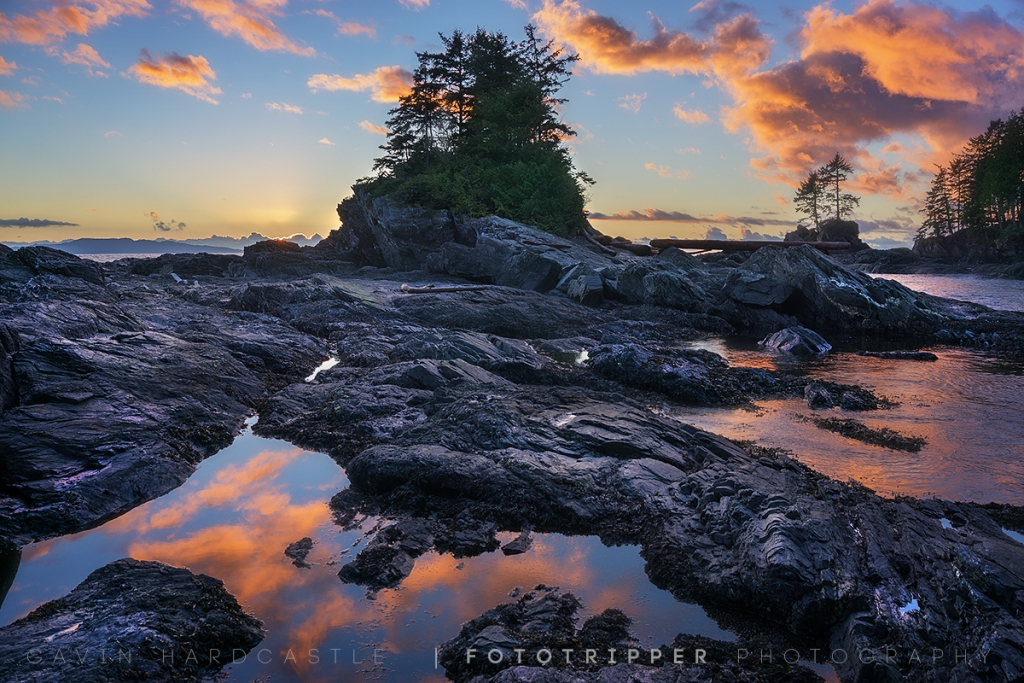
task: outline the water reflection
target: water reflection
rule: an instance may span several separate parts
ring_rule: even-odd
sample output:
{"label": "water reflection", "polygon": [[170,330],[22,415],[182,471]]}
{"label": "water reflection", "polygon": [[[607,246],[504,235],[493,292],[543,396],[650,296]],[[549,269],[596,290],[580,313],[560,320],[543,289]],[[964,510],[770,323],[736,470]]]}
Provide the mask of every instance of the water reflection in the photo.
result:
{"label": "water reflection", "polygon": [[[343,471],[326,456],[301,450],[284,442],[262,439],[247,432],[221,453],[204,462],[186,484],[161,499],[152,501],[96,529],[28,546],[8,597],[0,609],[0,625],[9,623],[45,601],[65,594],[95,569],[123,556],[166,562],[222,579],[244,607],[264,621],[268,634],[259,648],[229,670],[228,681],[265,679],[293,681],[444,680],[443,671],[434,669],[434,647],[456,634],[461,623],[502,602],[516,586],[526,591],[541,582],[576,592],[591,613],[618,606],[636,619],[635,631],[648,646],[669,642],[677,632],[690,632],[731,640],[698,606],[680,603],[648,582],[636,547],[607,548],[594,538],[536,534],[530,552],[508,558],[499,552],[460,560],[431,552],[423,556],[399,589],[382,591],[371,601],[360,587],[343,585],[335,574],[365,540],[364,535],[378,520],[366,520],[363,528],[343,533],[331,522],[327,499],[347,484]],[[315,539],[308,570],[295,567],[283,553],[285,546],[307,535]]]}
{"label": "water reflection", "polygon": [[[905,434],[924,437],[928,443],[915,455],[857,442],[819,429],[798,418],[813,412],[798,399],[758,402],[758,411],[679,409],[672,414],[683,421],[732,438],[754,440],[761,445],[787,448],[813,468],[841,480],[853,478],[883,494],[903,493],[918,496],[938,496],[951,499],[1024,504],[1024,420],[1020,419],[1024,384],[1021,364],[988,359],[976,353],[958,349],[932,349],[940,358],[935,362],[911,362],[859,356],[842,351],[811,360],[782,357],[756,350],[749,340],[732,342],[718,340],[701,343],[703,347],[725,356],[732,364],[770,368],[838,382],[862,385],[902,404],[894,409],[869,413],[849,414],[872,428],[887,427]],[[818,415],[840,414],[836,411],[818,411]]]}

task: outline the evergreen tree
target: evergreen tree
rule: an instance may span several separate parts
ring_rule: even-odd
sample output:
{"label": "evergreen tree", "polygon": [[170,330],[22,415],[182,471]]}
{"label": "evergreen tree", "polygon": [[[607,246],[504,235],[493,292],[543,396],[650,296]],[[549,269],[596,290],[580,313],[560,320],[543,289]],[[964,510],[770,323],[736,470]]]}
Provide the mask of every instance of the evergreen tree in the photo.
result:
{"label": "evergreen tree", "polygon": [[922,226],[918,233],[918,240],[933,238],[943,239],[967,230],[973,244],[999,247],[1011,247],[1010,251],[1024,251],[1024,114],[1012,111],[1005,122],[1001,119],[991,122],[986,131],[972,138],[947,166],[939,166],[925,200]]}
{"label": "evergreen tree", "polygon": [[815,229],[819,227],[821,220],[821,211],[824,207],[824,196],[827,189],[819,176],[819,169],[809,173],[807,178],[800,185],[793,200],[798,212],[807,217]]}
{"label": "evergreen tree", "polygon": [[854,208],[859,205],[860,198],[848,193],[841,193],[841,184],[848,179],[848,174],[853,172],[853,166],[837,152],[835,156],[824,166],[817,171],[820,181],[828,187],[830,195],[828,201],[834,210],[834,217],[839,221],[845,216],[851,214]]}
{"label": "evergreen tree", "polygon": [[534,26],[526,26],[526,39],[519,44],[500,34],[479,29],[470,36],[457,31],[442,37],[443,53],[419,53],[411,91],[390,114],[385,155],[375,161],[376,176],[353,187],[377,195],[389,194],[409,204],[473,215],[492,213],[563,234],[572,234],[584,228],[585,187],[594,181],[574,168],[564,140],[575,134],[558,116],[557,107],[566,101],[556,95],[569,76],[577,55],[568,55],[537,38]]}

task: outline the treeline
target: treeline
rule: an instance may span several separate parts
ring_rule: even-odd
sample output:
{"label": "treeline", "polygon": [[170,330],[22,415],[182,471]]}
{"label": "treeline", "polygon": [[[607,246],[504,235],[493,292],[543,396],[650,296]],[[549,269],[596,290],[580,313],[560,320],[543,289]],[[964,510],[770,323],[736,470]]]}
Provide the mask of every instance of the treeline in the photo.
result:
{"label": "treeline", "polygon": [[564,141],[575,134],[559,117],[557,108],[567,100],[556,97],[578,56],[564,53],[536,36],[534,26],[526,26],[526,39],[520,42],[480,29],[470,36],[456,30],[449,36],[441,35],[444,52],[420,52],[411,90],[390,113],[385,154],[374,162],[375,177],[361,180],[353,189],[368,191],[372,196],[389,195],[404,203],[427,208],[448,209],[457,214],[482,215],[494,214],[561,234],[574,234],[584,226],[585,187],[594,181],[575,169]]}
{"label": "treeline", "polygon": [[1024,244],[1024,221],[1021,216],[1024,205],[1024,113],[1012,112],[1006,121],[1000,119],[992,122],[984,133],[972,138],[947,166],[939,166],[925,201],[923,223],[917,234],[917,243],[942,242],[944,238],[970,231],[972,241],[1000,248],[1009,247],[1018,252]]}

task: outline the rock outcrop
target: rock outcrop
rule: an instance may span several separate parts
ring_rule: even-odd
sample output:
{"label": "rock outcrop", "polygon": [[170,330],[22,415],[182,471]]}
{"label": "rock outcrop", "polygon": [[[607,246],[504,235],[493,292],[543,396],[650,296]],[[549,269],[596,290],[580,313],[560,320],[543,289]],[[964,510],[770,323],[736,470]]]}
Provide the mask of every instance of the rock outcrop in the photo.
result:
{"label": "rock outcrop", "polygon": [[647,649],[630,633],[631,619],[619,609],[611,608],[585,620],[578,629],[574,625],[581,603],[574,595],[541,584],[512,603],[500,605],[463,625],[460,633],[439,648],[439,660],[454,683],[508,683],[517,682],[574,683],[643,681],[653,683],[697,683],[703,681],[732,681],[736,683],[771,683],[782,680],[794,683],[814,683],[823,680],[792,658],[789,663],[778,656],[764,662],[748,653],[770,650],[762,643],[728,643],[697,636],[679,635],[670,643]]}
{"label": "rock outcrop", "polygon": [[872,278],[862,273],[844,269],[810,246],[789,248],[764,247],[756,252],[730,275],[724,289],[729,298],[743,305],[767,308],[796,317],[804,325],[819,331],[833,330],[866,334],[885,334],[905,336],[925,336],[935,331],[943,320],[943,316],[930,308],[920,295],[893,281]]}
{"label": "rock outcrop", "polygon": [[[327,355],[325,344],[272,317],[195,304],[170,292],[200,294],[201,288],[136,280],[107,286],[98,265],[45,249],[25,257],[20,250],[7,255],[0,270],[0,401],[0,540],[17,545],[77,531],[169,491],[184,482],[200,461],[227,445],[262,399],[281,384],[300,380]],[[9,268],[12,257],[23,267]]]}
{"label": "rock outcrop", "polygon": [[160,563],[121,559],[96,570],[66,596],[40,606],[30,614],[0,630],[0,679],[25,683],[84,683],[136,680],[197,683],[209,679],[235,658],[243,657],[263,639],[262,623],[243,611],[235,599],[217,579]]}

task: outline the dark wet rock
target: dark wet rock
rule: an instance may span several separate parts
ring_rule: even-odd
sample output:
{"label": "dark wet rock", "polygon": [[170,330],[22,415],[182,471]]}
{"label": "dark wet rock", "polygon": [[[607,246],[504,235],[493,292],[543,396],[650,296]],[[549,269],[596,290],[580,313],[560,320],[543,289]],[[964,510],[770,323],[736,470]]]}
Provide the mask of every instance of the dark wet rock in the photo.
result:
{"label": "dark wet rock", "polygon": [[13,252],[13,249],[4,244],[0,243],[0,258],[1,258]]}
{"label": "dark wet rock", "polygon": [[373,198],[363,193],[344,200],[337,208],[343,224],[339,230],[331,233],[326,240],[317,247],[322,251],[331,250],[344,253],[361,265],[367,264],[377,266],[387,265],[400,270],[417,270],[426,267],[426,256],[455,238],[455,223],[449,212],[400,205],[387,197]]}
{"label": "dark wet rock", "polygon": [[[471,392],[422,403],[420,417],[376,439],[377,444],[344,459],[355,496],[338,494],[332,504],[337,514],[351,518],[363,509],[398,520],[421,520],[432,525],[458,518],[493,524],[504,530],[596,534],[611,542],[641,541],[651,580],[678,596],[736,612],[747,625],[753,616],[789,633],[789,641],[819,648],[899,647],[904,649],[959,646],[970,650],[969,662],[942,662],[935,676],[983,680],[971,671],[994,671],[981,660],[983,644],[996,632],[1013,634],[1000,642],[1024,642],[1024,630],[1015,611],[1016,591],[1024,589],[1024,577],[1011,567],[1024,566],[1024,551],[979,512],[968,536],[949,537],[937,518],[902,502],[881,499],[858,487],[829,480],[781,454],[771,457],[744,451],[729,442],[661,416],[623,396],[612,397],[584,389],[521,386],[512,394]],[[414,554],[400,547],[374,566],[391,567],[390,583],[409,571]],[[855,680],[868,665],[852,661],[839,667],[844,679]],[[927,611],[927,619],[904,615],[899,609],[913,598]],[[880,672],[916,680],[914,667],[903,662]],[[1001,645],[1005,661],[1024,662],[1024,648]],[[971,603],[955,597],[944,586],[983,597]],[[380,572],[368,571],[356,574],[372,586]],[[336,422],[339,436],[349,428]]]}
{"label": "dark wet rock", "polygon": [[6,456],[2,463],[4,533],[19,540],[36,539],[73,531],[171,490],[185,480],[199,461],[227,445],[264,391],[263,384],[225,350],[154,332],[129,333],[80,340],[38,339],[25,345],[13,362],[20,403],[6,412],[0,430],[0,449]]}
{"label": "dark wet rock", "polygon": [[697,636],[678,635],[671,644],[653,648],[644,648],[630,632],[631,619],[619,609],[611,608],[585,620],[578,630],[573,626],[581,604],[575,595],[541,585],[525,594],[515,602],[500,605],[463,625],[458,635],[439,647],[439,660],[449,678],[456,683],[538,682],[561,683],[645,681],[655,683],[730,681],[737,683],[771,683],[782,680],[798,683],[810,683],[821,680],[816,674],[794,663],[787,663],[779,656],[763,662],[758,657],[738,657],[738,652],[759,652],[760,648],[750,643],[728,643]]}
{"label": "dark wet rock", "polygon": [[860,387],[839,384],[823,381],[812,381],[805,387],[803,396],[805,401],[810,408],[817,410],[839,407],[849,411],[867,411],[885,408],[893,407],[893,402],[884,398],[880,398],[872,393]]}
{"label": "dark wet rock", "polygon": [[418,295],[395,300],[394,304],[402,314],[424,325],[481,332],[516,339],[546,338],[550,339],[571,336],[610,319],[601,312],[564,299],[514,289],[496,288],[483,291]]}
{"label": "dark wet rock", "polygon": [[420,333],[407,335],[400,343],[392,345],[390,356],[397,360],[414,359],[461,360],[511,379],[532,377],[544,370],[548,361],[525,342],[481,333],[437,329],[425,330]]}
{"label": "dark wet rock", "polygon": [[764,307],[795,316],[805,325],[824,330],[881,334],[924,335],[935,331],[942,320],[942,315],[930,309],[928,303],[914,292],[893,281],[872,278],[862,273],[845,269],[812,247],[801,246],[792,248],[765,247],[758,250],[731,274],[725,284],[725,293],[734,301],[751,306]]}
{"label": "dark wet rock", "polygon": [[924,438],[903,435],[887,427],[877,428],[871,428],[855,419],[830,417],[831,418],[819,418],[813,417],[809,420],[818,428],[836,433],[855,440],[895,450],[918,453],[927,442]]}
{"label": "dark wet rock", "polygon": [[684,273],[669,262],[656,260],[637,263],[627,266],[617,280],[617,290],[619,295],[632,302],[675,308],[686,311],[703,312],[707,310],[707,294]]}
{"label": "dark wet rock", "polygon": [[666,261],[684,270],[688,270],[701,267],[703,262],[686,252],[675,247],[669,247],[660,251],[658,255],[658,259]]}
{"label": "dark wet rock", "polygon": [[731,367],[724,358],[712,352],[698,349],[653,349],[635,344],[605,344],[590,350],[589,365],[595,373],[629,387],[656,392],[684,405],[738,405],[756,398],[763,398],[802,395],[807,380],[771,372],[763,369],[746,367]]}
{"label": "dark wet rock", "polygon": [[501,547],[502,553],[506,555],[517,555],[527,552],[532,546],[532,537],[528,531],[524,531],[517,537],[511,541],[505,544]]}
{"label": "dark wet rock", "polygon": [[565,339],[535,340],[532,344],[537,351],[562,363],[573,363],[582,362],[587,359],[580,355],[586,350],[589,358],[589,350],[599,345],[598,341],[589,337],[574,337]]}
{"label": "dark wet rock", "polygon": [[28,683],[59,682],[66,683],[137,680],[178,682],[207,680],[231,662],[233,650],[238,658],[253,649],[263,638],[262,623],[243,611],[235,599],[219,580],[160,563],[121,559],[96,570],[66,596],[42,605],[29,615],[0,630],[0,667],[4,680]]}
{"label": "dark wet rock", "polygon": [[573,280],[568,287],[567,296],[571,299],[576,301],[586,306],[598,306],[604,301],[604,287],[602,278],[598,275],[584,275]]}
{"label": "dark wet rock", "polygon": [[17,404],[18,400],[18,391],[14,376],[14,356],[21,348],[20,338],[16,330],[8,325],[0,323],[0,418],[5,410]]}
{"label": "dark wet rock", "polygon": [[104,284],[103,270],[99,264],[53,248],[42,246],[22,247],[16,251],[0,254],[0,281],[6,278],[19,279],[19,270],[25,271],[30,275],[44,275],[49,274],[78,279],[100,286]]}
{"label": "dark wet rock", "polygon": [[823,337],[812,330],[801,326],[796,326],[783,329],[763,339],[759,344],[767,350],[779,353],[800,356],[817,356],[826,354],[832,347]]}
{"label": "dark wet rock", "polygon": [[387,527],[377,533],[364,549],[360,551],[354,560],[344,565],[338,575],[345,582],[366,586],[373,589],[395,586],[411,573],[414,566],[414,560],[432,547],[434,542],[435,525],[428,521],[416,519],[407,519]]}
{"label": "dark wet rock", "polygon": [[923,361],[929,362],[938,360],[938,356],[931,352],[919,351],[859,351],[857,355],[862,356],[873,357],[885,359],[900,360]]}
{"label": "dark wet rock", "polygon": [[52,274],[36,276],[14,288],[0,288],[0,318],[4,319],[0,376],[6,406],[0,428],[0,537],[17,545],[83,529],[181,485],[201,460],[229,443],[246,418],[271,390],[306,376],[326,355],[325,345],[271,317],[223,310],[227,292],[207,286],[210,303],[194,303],[185,296],[182,287],[132,276],[121,271],[118,279],[103,286],[78,278]]}
{"label": "dark wet rock", "polygon": [[200,253],[198,254],[164,254],[152,259],[131,259],[127,261],[129,273],[139,275],[168,275],[173,272],[182,277],[225,277],[234,272],[244,272],[244,262],[241,256],[233,255]]}
{"label": "dark wet rock", "polygon": [[285,555],[292,560],[294,565],[301,568],[308,568],[311,566],[306,562],[306,558],[311,551],[314,544],[313,539],[309,537],[305,537],[288,545],[284,551]]}

